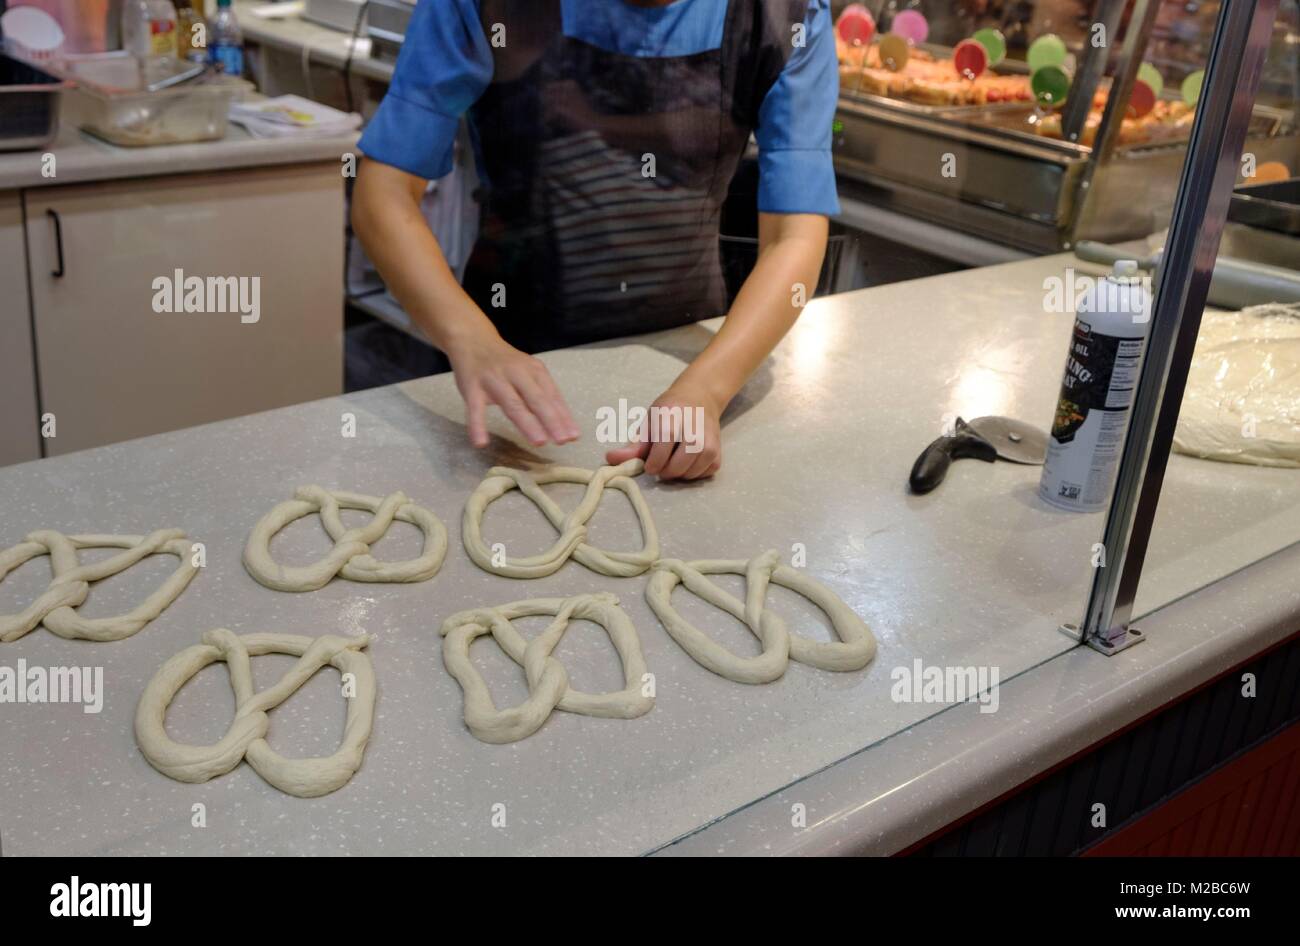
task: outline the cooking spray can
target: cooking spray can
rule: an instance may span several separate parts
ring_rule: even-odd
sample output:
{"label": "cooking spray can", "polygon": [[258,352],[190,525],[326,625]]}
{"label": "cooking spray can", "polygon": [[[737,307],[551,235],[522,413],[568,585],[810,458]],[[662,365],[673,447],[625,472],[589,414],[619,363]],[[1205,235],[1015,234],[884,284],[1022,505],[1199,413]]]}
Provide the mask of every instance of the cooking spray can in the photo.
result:
{"label": "cooking spray can", "polygon": [[1069,294],[1075,300],[1076,318],[1039,487],[1040,497],[1052,506],[1089,513],[1106,507],[1123,441],[1150,322],[1150,294],[1134,260],[1118,260],[1110,276],[1088,282],[1082,292]]}

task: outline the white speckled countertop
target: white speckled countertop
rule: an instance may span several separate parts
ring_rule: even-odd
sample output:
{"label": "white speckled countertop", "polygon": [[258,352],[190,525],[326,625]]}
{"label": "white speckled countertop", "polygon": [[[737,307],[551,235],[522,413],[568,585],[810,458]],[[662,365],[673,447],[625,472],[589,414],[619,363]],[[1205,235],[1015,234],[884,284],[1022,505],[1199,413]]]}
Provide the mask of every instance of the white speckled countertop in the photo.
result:
{"label": "white speckled countertop", "polygon": [[[1131,704],[1172,698],[1168,677],[1143,686],[1142,651],[1159,658],[1169,638],[1109,660],[1074,648],[1056,626],[1080,615],[1102,518],[1052,511],[1036,499],[1037,468],[963,461],[930,497],[907,494],[906,471],[949,412],[1013,414],[1045,425],[1053,408],[1071,317],[1042,313],[1042,280],[1069,260],[1058,256],[906,283],[816,301],[727,415],[724,470],[713,482],[691,486],[642,484],[669,556],[734,558],[806,544],[808,572],[835,589],[876,631],[881,651],[867,670],[837,675],[794,664],[780,682],[757,688],[730,683],[697,666],[669,639],[643,601],[645,578],[605,579],[572,562],[551,578],[519,582],[478,571],[460,547],[460,509],[490,464],[550,461],[595,467],[604,448],[592,440],[598,406],[649,401],[707,337],[708,325],[543,356],[585,427],[583,442],[533,454],[498,420],[493,450],[481,455],[467,446],[451,377],[438,377],[0,470],[4,547],[38,527],[73,532],[140,532],[176,526],[208,545],[208,566],[174,605],[136,636],[112,645],[63,641],[42,628],[0,649],[0,664],[104,666],[108,702],[97,716],[73,706],[0,705],[0,829],[6,853],[647,853],[690,834],[676,849],[898,849],[976,806],[980,787],[1040,772],[1051,752],[967,754],[980,730],[952,724],[972,707],[897,702],[890,697],[890,672],[919,658],[928,665],[996,665],[1004,685],[1003,709],[973,723],[1054,732],[1056,745],[1096,735],[1090,718],[1065,713],[1090,682],[1061,668],[1081,663],[1124,687]],[[291,799],[270,788],[246,765],[201,786],[173,782],[153,770],[135,747],[131,721],[141,688],[161,663],[213,627],[306,634],[370,632],[379,689],[377,720],[362,768],[347,786],[324,799]],[[463,726],[460,689],[442,666],[437,628],[445,616],[468,607],[595,590],[617,592],[637,628],[659,691],[655,709],[632,722],[555,714],[533,737],[507,747],[481,744]],[[444,569],[428,583],[397,586],[336,582],[310,595],[273,593],[244,574],[239,552],[255,520],[303,483],[381,494],[400,488],[443,518],[453,541]],[[1139,605],[1148,611],[1300,538],[1296,473],[1172,457]],[[285,755],[328,755],[341,732],[344,709],[329,672],[271,713],[271,743]],[[234,701],[218,664],[181,691],[167,722],[174,738],[209,743],[224,733]],[[556,651],[577,687],[591,692],[619,687],[618,661],[603,634],[580,624]],[[489,510],[484,535],[522,553],[550,544],[550,527],[516,494]],[[84,610],[93,617],[121,612],[171,569],[161,558],[95,586]],[[488,640],[472,650],[500,706],[526,695],[522,673]],[[593,540],[607,548],[631,548],[638,537],[626,501],[612,496],[593,522]],[[304,563],[328,545],[312,518],[291,526],[271,548],[285,562]],[[678,592],[681,612],[744,653],[758,648],[743,628]],[[792,835],[782,789],[804,778],[824,792],[806,830]],[[48,580],[34,562],[0,583],[0,614],[19,610]],[[798,631],[825,636],[811,607],[778,588],[771,598]],[[1269,634],[1264,586],[1239,619],[1239,648]],[[404,557],[417,546],[414,528],[401,527],[376,546],[379,557]],[[290,659],[259,658],[254,671],[259,688],[271,684]],[[938,759],[962,760],[960,776],[925,781]],[[1039,673],[1052,675],[1027,704],[1012,698]],[[782,812],[783,839],[749,820]],[[339,436],[344,413],[356,415],[356,438]],[[193,804],[206,805],[207,827],[191,827]],[[873,776],[824,781],[857,765]],[[495,804],[505,805],[506,825],[493,826]],[[556,491],[562,505],[574,503],[577,489]],[[896,750],[919,738],[927,752]]]}
{"label": "white speckled countertop", "polygon": [[[211,171],[225,171],[264,166],[339,160],[342,153],[353,150],[359,133],[325,138],[305,139],[292,138],[264,139],[255,138],[233,123],[226,137],[217,141],[135,148],[118,147],[87,134],[66,121],[61,123],[58,137],[50,148],[30,151],[0,152],[0,190],[58,185],[94,181]],[[57,156],[57,175],[52,179],[43,173],[43,155],[48,152]]]}

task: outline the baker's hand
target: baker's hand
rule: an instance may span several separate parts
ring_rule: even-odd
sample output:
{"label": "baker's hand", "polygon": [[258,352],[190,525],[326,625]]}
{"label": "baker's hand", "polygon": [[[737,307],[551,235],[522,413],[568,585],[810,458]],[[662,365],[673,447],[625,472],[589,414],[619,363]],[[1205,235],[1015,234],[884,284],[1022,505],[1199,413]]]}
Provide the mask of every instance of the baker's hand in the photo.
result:
{"label": "baker's hand", "polygon": [[720,406],[710,393],[691,384],[676,383],[655,401],[639,441],[608,451],[605,462],[614,466],[634,457],[644,458],[647,472],[664,480],[675,479],[693,480],[711,476],[719,469],[721,458]]}
{"label": "baker's hand", "polygon": [[489,441],[485,418],[487,405],[496,404],[533,446],[542,446],[549,439],[559,444],[577,440],[579,430],[561,393],[541,360],[512,347],[498,336],[476,338],[460,344],[448,346],[447,354],[452,365],[457,386],[466,404],[468,434],[473,445],[482,449]]}

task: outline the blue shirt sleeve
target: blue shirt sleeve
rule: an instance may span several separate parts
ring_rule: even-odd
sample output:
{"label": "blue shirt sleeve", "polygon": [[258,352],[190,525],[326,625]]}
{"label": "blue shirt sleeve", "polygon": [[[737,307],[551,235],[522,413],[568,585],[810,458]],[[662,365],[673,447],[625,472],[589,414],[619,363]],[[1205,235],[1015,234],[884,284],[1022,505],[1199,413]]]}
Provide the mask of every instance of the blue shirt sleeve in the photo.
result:
{"label": "blue shirt sleeve", "polygon": [[493,60],[490,47],[481,27],[477,0],[420,0],[412,15],[390,87],[358,144],[365,156],[429,180],[446,176],[453,167],[453,148],[460,119],[484,91],[492,78]]}
{"label": "blue shirt sleeve", "polygon": [[839,85],[838,63],[828,0],[809,0],[804,22],[804,45],[795,48],[782,72],[761,104],[755,136],[759,150],[758,211],[769,213],[810,213],[830,216],[840,212],[831,152],[832,126],[837,105]]}

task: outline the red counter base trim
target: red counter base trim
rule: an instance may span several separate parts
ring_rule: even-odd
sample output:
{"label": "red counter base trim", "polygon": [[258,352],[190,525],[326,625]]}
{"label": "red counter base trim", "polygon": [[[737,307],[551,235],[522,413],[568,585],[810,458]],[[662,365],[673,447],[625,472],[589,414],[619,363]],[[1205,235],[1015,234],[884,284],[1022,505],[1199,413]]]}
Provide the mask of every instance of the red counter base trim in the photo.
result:
{"label": "red counter base trim", "polygon": [[1240,756],[1083,852],[1083,856],[1300,856],[1300,724],[1295,724]]}
{"label": "red counter base trim", "polygon": [[[1300,634],[1299,630],[1282,641],[1124,727],[902,851],[895,856],[1013,856],[1269,854],[1300,854]],[[1241,684],[1246,670],[1255,676],[1257,697],[1246,698]],[[1096,821],[1104,810],[1106,824]]]}

